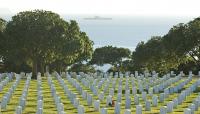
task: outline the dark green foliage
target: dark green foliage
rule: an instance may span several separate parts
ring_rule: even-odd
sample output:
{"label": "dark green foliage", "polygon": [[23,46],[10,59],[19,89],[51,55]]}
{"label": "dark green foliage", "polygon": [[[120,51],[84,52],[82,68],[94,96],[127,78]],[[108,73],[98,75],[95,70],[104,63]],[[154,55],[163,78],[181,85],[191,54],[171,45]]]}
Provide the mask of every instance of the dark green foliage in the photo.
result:
{"label": "dark green foliage", "polygon": [[89,39],[86,33],[80,31],[78,24],[74,21],[67,22],[64,20],[57,14],[50,11],[38,10],[33,11],[29,11],[21,12],[11,18],[13,19],[7,23],[4,34],[6,35],[4,39],[1,38],[2,43],[0,46],[4,47],[2,55],[3,55],[3,61],[6,65],[6,63],[12,63],[18,66],[24,64],[28,65],[32,67],[33,75],[35,78],[37,71],[44,72],[45,65],[49,65],[56,64],[60,69],[75,62],[79,62],[90,58],[91,56],[93,43]]}
{"label": "dark green foliage", "polygon": [[100,65],[107,64],[117,65],[118,63],[118,65],[122,63],[121,62],[124,60],[122,59],[126,59],[130,57],[130,53],[131,53],[129,49],[125,48],[120,48],[109,46],[104,46],[106,47],[96,48],[92,57],[91,63],[94,64]]}
{"label": "dark green foliage", "polygon": [[95,73],[95,69],[92,65],[84,64],[75,64],[68,70],[70,71],[75,72],[79,73],[77,72],[91,73]]}

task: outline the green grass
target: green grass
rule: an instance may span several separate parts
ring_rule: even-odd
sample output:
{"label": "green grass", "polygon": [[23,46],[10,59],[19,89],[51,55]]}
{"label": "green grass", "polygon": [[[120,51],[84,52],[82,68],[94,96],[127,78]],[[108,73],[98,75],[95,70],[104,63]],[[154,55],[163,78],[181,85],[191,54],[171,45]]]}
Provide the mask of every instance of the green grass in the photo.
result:
{"label": "green grass", "polygon": [[[52,96],[51,95],[50,87],[49,87],[47,82],[47,78],[43,77],[45,78],[42,78],[42,90],[44,99],[43,109],[44,107],[43,113],[46,114],[57,114],[57,110]],[[31,80],[30,86],[29,87],[25,109],[23,110],[23,114],[34,114],[36,113],[37,105],[37,80]],[[11,99],[7,106],[7,109],[2,111],[2,114],[14,114],[15,110],[18,105],[20,96],[21,96],[23,91],[24,85],[26,81],[25,80],[21,80],[16,90],[13,94]],[[77,113],[77,109],[73,106],[65,94],[63,89],[55,78],[52,78],[55,85],[56,90],[57,94],[61,97],[61,101],[64,105],[64,111],[68,114],[75,114]],[[65,83],[70,89],[72,91],[77,94],[77,98],[81,99],[80,100],[80,105],[83,105],[85,109],[85,113],[88,114],[101,114],[97,111],[95,111],[93,106],[89,106],[87,105],[87,101],[82,98],[82,97],[74,87],[65,78]],[[160,107],[165,106],[166,106],[167,102],[171,101],[176,97],[177,97],[179,93],[172,93],[174,94],[170,94],[168,98],[162,103],[158,102],[158,106],[156,107],[151,107],[151,111],[145,111],[144,106],[144,102],[140,97],[140,102],[143,106],[143,114],[159,114],[160,108]],[[182,104],[177,106],[178,107],[172,111],[174,112],[169,114],[183,114],[184,109],[187,108],[198,95],[198,93],[196,93],[200,90],[200,86],[197,91],[186,98],[186,99]],[[14,81],[13,82],[9,82],[9,84],[2,89],[4,90],[0,92],[0,99],[7,92],[12,85]],[[121,114],[123,114],[125,109],[125,95],[122,95],[121,110]],[[109,89],[106,94],[104,96],[104,101],[100,102],[100,108],[106,107],[106,97],[109,93]],[[136,106],[135,108],[134,101],[134,97],[131,93],[132,106],[131,107],[132,114],[135,114]],[[108,111],[108,114],[114,114],[114,107],[107,107]],[[191,82],[184,86],[184,89],[188,87],[197,80],[196,79],[195,77]],[[85,87],[79,82],[83,88],[83,90],[85,90],[91,94],[93,93],[91,92],[89,88]],[[118,82],[116,85],[115,95],[113,98],[115,101],[117,98],[117,94]],[[185,79],[182,79],[172,85],[176,85],[184,80]],[[105,85],[104,83],[101,89],[99,89],[99,92],[103,91]],[[98,96],[93,95],[93,100],[97,100]],[[200,109],[194,113],[199,114],[200,114]],[[130,91],[131,89],[131,81],[129,81]],[[125,78],[123,81],[123,85],[125,85]],[[112,83],[110,83],[109,87],[112,87]],[[148,97],[149,100],[151,100],[151,97]],[[137,84],[135,80],[136,86]]]}

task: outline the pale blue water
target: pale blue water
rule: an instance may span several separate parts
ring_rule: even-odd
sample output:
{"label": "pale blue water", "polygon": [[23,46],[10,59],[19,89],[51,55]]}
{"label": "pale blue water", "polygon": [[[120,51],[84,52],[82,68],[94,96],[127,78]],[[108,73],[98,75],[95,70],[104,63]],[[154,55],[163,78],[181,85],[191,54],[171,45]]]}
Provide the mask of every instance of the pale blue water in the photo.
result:
{"label": "pale blue water", "polygon": [[168,32],[170,28],[179,23],[186,23],[194,18],[192,17],[160,17],[130,16],[101,16],[99,17],[108,18],[112,18],[112,20],[85,20],[84,18],[90,17],[94,17],[96,15],[76,15],[74,16],[64,16],[64,18],[68,20],[71,19],[76,19],[79,24],[82,31],[85,31],[94,42],[95,43],[95,47],[98,47],[108,45],[112,45],[120,47],[126,47],[132,50],[134,50],[138,43],[138,42],[142,41],[146,41],[152,37],[150,36],[162,36]]}

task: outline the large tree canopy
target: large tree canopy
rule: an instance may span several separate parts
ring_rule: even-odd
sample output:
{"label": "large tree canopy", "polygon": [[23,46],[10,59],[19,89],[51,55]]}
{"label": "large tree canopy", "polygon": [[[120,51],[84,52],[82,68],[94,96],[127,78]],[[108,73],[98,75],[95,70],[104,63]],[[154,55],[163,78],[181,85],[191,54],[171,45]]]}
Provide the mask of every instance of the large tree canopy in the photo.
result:
{"label": "large tree canopy", "polygon": [[[36,76],[38,65],[42,70],[45,64],[50,64],[56,61],[62,60],[62,62],[70,63],[76,60],[84,51],[83,49],[85,41],[90,41],[86,35],[81,35],[83,34],[79,29],[78,25],[74,20],[69,23],[65,21],[57,14],[50,11],[35,10],[33,11],[29,11],[21,12],[16,15],[12,17],[12,20],[8,22],[5,32],[6,36],[6,40],[4,42],[6,45],[6,49],[4,55],[4,61],[9,61],[22,63],[24,61],[32,65],[33,70],[33,76]],[[90,47],[92,46],[87,46]]]}
{"label": "large tree canopy", "polygon": [[196,63],[196,64],[200,65],[200,18],[197,18],[193,20],[186,24],[181,23],[177,25],[170,29],[170,31],[162,38],[164,38],[164,42],[166,47],[169,51],[170,53],[179,56],[177,57],[187,56],[191,57]]}
{"label": "large tree canopy", "polygon": [[153,71],[154,70],[161,72],[167,72],[171,69],[175,69],[176,68],[181,64],[184,59],[182,56],[182,58],[170,53],[166,48],[163,41],[164,39],[160,36],[155,36],[153,37],[145,43],[143,42],[139,43],[136,48],[132,55],[133,65],[134,65],[141,68]]}

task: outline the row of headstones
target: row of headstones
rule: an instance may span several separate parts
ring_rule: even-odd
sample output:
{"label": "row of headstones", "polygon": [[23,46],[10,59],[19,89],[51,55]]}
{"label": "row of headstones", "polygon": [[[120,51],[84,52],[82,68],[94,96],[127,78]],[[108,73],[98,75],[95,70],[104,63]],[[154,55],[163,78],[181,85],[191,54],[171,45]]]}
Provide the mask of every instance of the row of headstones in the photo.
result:
{"label": "row of headstones", "polygon": [[19,84],[21,79],[21,75],[17,74],[15,74],[16,76],[16,80],[15,81],[7,93],[4,94],[1,100],[1,106],[0,110],[6,110],[7,104],[9,103],[13,93],[14,93],[16,89]]}
{"label": "row of headstones", "polygon": [[[99,95],[99,99],[101,99],[99,100],[94,100],[94,109],[97,111],[101,111],[99,110],[100,108],[100,100],[101,100],[104,98],[104,95],[102,91]],[[82,93],[83,100],[84,99],[86,99],[88,104],[88,105],[92,105],[92,99],[93,101],[92,95],[88,94],[87,92],[83,90]],[[112,96],[110,95],[108,96],[107,97],[106,106],[109,106],[109,103],[113,102],[112,101]],[[128,108],[130,108],[131,104],[130,96],[129,99],[126,99],[126,108],[130,107]],[[78,111],[81,112],[83,112],[84,111],[84,107],[83,106],[79,106],[81,107],[78,107]],[[71,79],[73,80],[72,83],[76,83],[74,81],[76,80]],[[118,109],[117,107],[116,109]],[[104,110],[103,112],[105,112]],[[81,114],[83,113],[79,113]]]}
{"label": "row of headstones", "polygon": [[[96,84],[95,85],[96,79],[94,80],[92,85],[91,86],[87,80],[83,78],[81,82],[83,82],[81,83],[87,87],[89,86],[91,90],[92,90],[95,95],[96,95],[96,91],[97,91],[99,90],[93,88],[100,88],[101,86],[105,81],[104,77],[99,83],[97,87],[95,86]],[[108,90],[110,82],[113,82],[112,84],[114,89],[115,89],[116,81],[116,79],[114,79],[114,82],[113,80],[111,81],[109,79],[107,80],[105,85],[106,85],[104,88],[104,92],[106,92]],[[139,89],[142,93],[143,90],[143,86],[141,85],[142,86],[138,85],[140,86]],[[123,86],[122,85],[122,80],[120,80],[119,83],[119,85]],[[126,89],[129,88],[128,83],[125,84],[127,85],[125,87]],[[134,86],[134,81],[132,81],[133,84],[132,85]],[[126,80],[126,82],[127,82],[129,81]],[[174,83],[176,81],[175,79]],[[122,89],[117,89],[120,90]]]}
{"label": "row of headstones", "polygon": [[[159,100],[160,102],[164,102],[164,99],[168,98],[169,94],[172,94],[174,92],[170,92],[170,88],[166,88],[163,93],[160,93]],[[165,109],[171,110],[171,107],[170,107],[174,102],[174,108],[176,108],[178,104],[176,103],[178,103],[178,99],[176,98],[174,99],[172,100],[174,101],[170,101],[167,105],[166,107],[168,107]],[[161,111],[162,113],[165,108],[165,105]],[[187,81],[183,81],[188,83],[188,80],[191,81],[190,79],[185,80]],[[185,84],[186,86],[186,83]],[[154,101],[154,100],[153,99],[153,101]]]}
{"label": "row of headstones", "polygon": [[[154,97],[153,99],[157,98],[158,97]],[[131,100],[126,100],[129,101]],[[83,96],[85,96],[84,94]],[[147,102],[147,104],[148,104],[148,103]]]}
{"label": "row of headstones", "polygon": [[173,78],[170,78],[170,74],[169,76],[168,74],[166,78],[163,83],[162,81],[160,84],[153,86],[153,93],[159,93],[159,92],[164,90],[164,89],[168,87],[174,83],[179,81],[181,78],[181,76],[179,75]]}
{"label": "row of headstones", "polygon": [[[91,98],[91,96],[92,95],[88,94],[89,97],[85,97],[87,96],[87,94],[84,90],[82,95],[85,100],[86,98],[88,103],[90,106],[92,102]],[[107,106],[109,102],[110,103],[112,100],[112,96],[114,96],[114,92],[113,88],[109,90],[113,92],[110,92],[111,95],[107,97]],[[126,105],[127,103],[126,108],[127,108],[131,106],[130,103],[131,99],[130,101],[130,96],[129,99],[126,99]],[[101,101],[104,97],[104,95],[102,91],[99,95],[99,98]],[[129,90],[129,94],[125,95],[128,96],[130,95],[130,92]],[[75,83],[74,79],[72,83],[74,83],[75,85]],[[95,102],[94,104],[98,104],[98,100],[97,103]],[[139,103],[139,98],[138,101]],[[126,93],[128,93],[127,91]],[[119,97],[117,98],[119,99]],[[120,103],[121,101],[120,99]],[[121,99],[121,97],[120,98]]]}
{"label": "row of headstones", "polygon": [[16,108],[16,114],[22,114],[22,111],[25,109],[27,97],[28,91],[30,85],[31,79],[32,74],[27,74],[27,80],[26,80],[22,94],[20,98],[18,106]]}
{"label": "row of headstones", "polygon": [[[80,85],[75,79],[71,78],[71,75],[67,75],[66,77],[67,79],[73,87],[77,88],[76,89],[79,93],[80,94],[81,94],[83,99],[88,101],[87,102],[87,103],[89,106],[92,105],[93,98],[91,94],[87,93],[84,89],[83,91],[82,88]],[[76,93],[75,95],[72,91],[68,92],[71,94],[73,100],[72,100],[75,108],[76,107],[78,110],[78,114],[84,114],[85,112],[84,106],[82,105],[80,105],[80,99],[78,98],[76,98]],[[100,107],[100,102],[99,105]]]}
{"label": "row of headstones", "polygon": [[200,93],[197,97],[197,98],[194,99],[192,103],[188,106],[189,107],[184,110],[184,114],[194,114],[194,111],[198,111],[198,110],[200,106]]}
{"label": "row of headstones", "polygon": [[[79,93],[80,94],[82,94],[82,98],[85,100],[87,100],[87,103],[90,107],[93,103],[94,109],[95,111],[99,111],[100,107],[100,100],[94,100],[91,94],[87,93],[84,89],[83,91],[81,86],[75,79],[71,78],[71,76],[69,75],[66,77],[67,79],[73,87],[75,87]],[[78,108],[78,114],[84,114],[85,110],[83,105],[80,105],[79,98],[76,98],[76,96],[73,92],[69,91],[70,95],[71,94],[70,96],[74,96],[73,98],[73,100],[74,98],[73,103],[76,108]],[[61,79],[58,75],[57,77],[59,77],[58,79],[61,80]]]}
{"label": "row of headstones", "polygon": [[60,96],[56,93],[55,85],[54,85],[50,74],[48,74],[48,85],[49,85],[51,90],[51,94],[54,100],[57,110],[58,113],[61,114],[65,114],[64,109],[64,105],[61,101],[61,100]]}
{"label": "row of headstones", "polygon": [[[142,73],[140,73],[137,71],[136,70],[134,74],[129,73],[131,72],[120,73],[122,72],[117,73],[119,72],[113,72],[107,73],[109,72],[105,73],[90,73],[86,74],[82,72],[77,73],[82,76],[78,78],[84,77],[88,77],[86,76],[90,75],[90,77],[97,78],[105,78],[112,77],[114,73],[114,77],[118,78],[120,77],[124,78],[122,77],[138,77],[138,76],[142,78],[152,76],[152,77],[154,76],[158,76],[158,72],[157,74],[156,71],[148,72],[150,71],[145,71]],[[77,76],[79,76],[74,72],[64,72],[61,74],[68,75],[68,74],[72,75],[73,78]],[[169,75],[173,75],[171,76],[177,75],[173,72],[175,71],[170,71]],[[183,76],[186,75],[182,72],[184,71],[180,71],[179,75]],[[192,71],[189,71],[188,73],[189,75],[193,75]],[[198,73],[199,77],[200,75],[200,70]]]}
{"label": "row of headstones", "polygon": [[[145,99],[147,99],[146,96],[147,95],[146,92],[142,92],[142,98],[145,102],[145,110],[150,111],[151,107],[150,109],[151,101]],[[125,98],[125,102],[126,106],[125,104],[125,109],[129,109],[131,106],[131,99],[129,95],[131,94],[126,94]],[[158,97],[157,95],[153,95],[152,100],[152,104],[153,106],[157,106],[158,102]],[[135,105],[139,105],[139,96],[138,94],[134,96],[134,103]],[[164,94],[166,93],[161,93],[159,98],[160,102],[164,102],[164,98],[168,96]],[[121,98],[122,94],[120,93],[118,93],[117,100],[117,102],[121,103]],[[112,101],[112,97],[110,94],[107,98],[107,105]],[[174,99],[174,102],[177,103],[177,101],[178,100]],[[170,106],[171,102],[168,104],[168,108]]]}
{"label": "row of headstones", "polygon": [[[120,102],[116,102],[115,104],[114,113],[117,114],[121,114],[121,103]],[[136,114],[142,114],[142,105],[136,105]],[[108,114],[108,112],[107,108],[101,108],[100,113],[101,114]],[[125,109],[124,114],[131,114],[131,109]]]}
{"label": "row of headstones", "polygon": [[[102,78],[97,85],[96,81],[97,83],[97,79],[96,79],[92,81],[93,83],[94,84],[90,84],[88,80],[84,78],[83,77],[81,81],[83,85],[91,89],[96,96],[96,91],[99,91],[97,89],[101,88],[104,83],[105,82],[107,82],[106,83],[104,87],[104,93],[107,92],[107,91],[109,87],[110,82],[114,82],[112,83],[114,90],[115,88],[116,82],[116,78],[113,80],[110,79],[110,78],[105,81],[105,79],[106,78]],[[119,82],[120,84],[118,85],[122,85],[122,80],[121,78]],[[126,89],[128,86],[126,82],[126,84]],[[79,77],[81,76],[76,76]]]}
{"label": "row of headstones", "polygon": [[8,77],[10,81],[12,80],[15,74],[16,73],[10,72],[12,73],[0,73],[0,82],[4,80],[4,79]]}
{"label": "row of headstones", "polygon": [[68,89],[68,87],[65,83],[61,76],[57,73],[55,73],[55,76],[58,81],[60,85],[64,90],[64,92],[67,97],[74,106],[76,108],[78,108],[79,103],[79,99],[76,98],[76,94],[72,92],[72,91]]}
{"label": "row of headstones", "polygon": [[[165,88],[163,93],[160,93],[160,99],[164,100],[165,97],[166,99],[169,95],[170,94],[176,93],[180,90],[187,84],[192,80],[192,75],[191,77],[187,77],[189,78],[184,81],[176,85],[169,87]],[[150,96],[152,96],[153,92],[152,94],[152,90],[150,90],[148,91]],[[157,90],[155,91],[158,91],[158,87]]]}
{"label": "row of headstones", "polygon": [[[70,100],[74,107],[78,109],[78,114],[84,114],[85,110],[83,105],[80,105],[80,102],[79,98],[76,98],[76,94],[74,93],[70,90],[68,88],[61,76],[57,73],[55,73],[55,75],[57,79],[59,82],[59,83],[63,88],[65,93]],[[67,75],[66,77],[68,81],[69,81],[71,85],[77,89],[80,94],[82,93],[82,88],[78,82],[76,82],[73,78],[72,79],[70,75]],[[90,99],[92,102],[92,96],[87,98],[89,99],[88,100]],[[88,102],[88,105],[90,105],[90,102]]]}
{"label": "row of headstones", "polygon": [[[182,104],[183,102],[187,97],[188,96],[194,92],[200,84],[200,80],[197,80],[196,82],[191,85],[191,86],[186,89],[182,91],[181,92],[178,96],[179,97],[174,98],[173,100],[168,102],[167,105],[168,106],[163,106],[160,110],[160,114],[164,114],[172,112],[174,108],[178,107],[177,106]],[[193,112],[196,110],[192,110]],[[199,106],[198,103],[197,105]],[[193,107],[196,105],[192,106]]]}
{"label": "row of headstones", "polygon": [[7,73],[0,73],[0,81],[1,81],[5,78]]}
{"label": "row of headstones", "polygon": [[38,73],[37,78],[37,110],[36,114],[43,114],[43,100],[42,87],[42,80],[41,75],[42,74]]}
{"label": "row of headstones", "polygon": [[[3,73],[1,78],[2,79],[2,77],[4,78],[0,83],[0,93],[3,90],[4,86],[6,86],[9,82],[12,81],[12,79],[13,79],[14,75],[13,73],[4,73],[4,74]],[[5,77],[5,78],[4,77]]]}
{"label": "row of headstones", "polygon": [[[137,94],[137,89],[133,84],[132,89],[132,94],[135,95]],[[129,95],[130,93],[129,87],[125,87],[125,95]],[[115,92],[114,88],[110,88],[109,93],[109,95],[114,96],[114,90]],[[118,87],[118,93],[122,94],[122,86],[121,83]],[[152,96],[153,94],[153,90],[154,89],[150,88],[148,90],[149,95]],[[144,92],[142,88],[141,93],[145,92],[145,90]],[[126,85],[127,86],[128,86],[127,82]]]}
{"label": "row of headstones", "polygon": [[182,82],[178,84],[164,89],[164,92],[167,97],[169,94],[177,93],[179,91],[186,85],[190,82],[192,81],[192,76],[189,76],[187,79]]}
{"label": "row of headstones", "polygon": [[[96,96],[98,90],[95,88],[95,86],[93,86],[93,85],[91,86],[93,88],[91,89]],[[137,90],[136,87],[132,87],[132,93],[135,95],[135,94],[137,94]],[[109,95],[114,96],[114,89],[112,88],[110,89]],[[118,89],[118,93],[122,93],[122,87],[120,85]],[[152,96],[153,95],[152,89],[149,89],[149,93]],[[129,93],[130,94],[130,90],[126,90],[126,93]],[[173,90],[173,88],[170,88],[170,91]],[[85,82],[85,80],[82,81],[83,84]],[[179,79],[179,78],[176,78],[176,80],[175,81],[177,81],[177,79]],[[167,88],[168,91],[168,88]],[[176,88],[175,89],[176,90]],[[127,91],[129,91],[127,92]],[[108,81],[109,82],[109,81]],[[126,83],[127,84],[127,83]],[[178,89],[177,90],[178,90]],[[151,90],[151,91],[150,91]],[[104,91],[105,92],[105,91]],[[102,94],[102,93],[101,93]],[[167,94],[167,93],[166,94]]]}
{"label": "row of headstones", "polygon": [[[177,100],[179,99],[175,100],[174,100],[167,103],[167,106],[165,106],[161,107],[160,112],[160,114],[167,114],[168,112],[172,112],[173,108],[177,107],[179,101]],[[185,114],[193,114],[195,110],[198,110],[198,108],[200,105],[200,98],[199,96],[196,100],[195,98],[194,104],[191,104],[188,109],[185,110]],[[137,94],[134,98],[134,102],[136,105],[136,114],[142,114],[142,105],[139,105],[139,97]],[[130,110],[126,110],[129,109],[130,109],[131,104],[130,100],[131,101],[130,97],[126,97],[125,110],[126,108],[125,114],[129,114],[131,113]],[[192,92],[197,88],[200,83],[200,81],[199,81],[195,83],[189,88],[188,87],[188,92]],[[147,100],[146,99],[145,106],[145,110],[147,111],[151,111],[151,101]],[[121,103],[117,101],[117,102],[115,106],[115,114],[120,114],[120,109],[121,109],[120,105]],[[155,94],[153,97],[152,104],[153,106],[157,106],[157,100],[158,98]],[[107,106],[109,102],[112,101],[112,96],[108,96],[107,99]],[[107,114],[107,112],[106,108],[104,108],[101,110],[101,114]]]}

